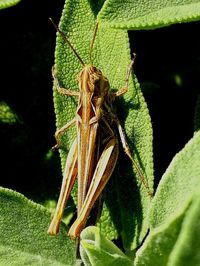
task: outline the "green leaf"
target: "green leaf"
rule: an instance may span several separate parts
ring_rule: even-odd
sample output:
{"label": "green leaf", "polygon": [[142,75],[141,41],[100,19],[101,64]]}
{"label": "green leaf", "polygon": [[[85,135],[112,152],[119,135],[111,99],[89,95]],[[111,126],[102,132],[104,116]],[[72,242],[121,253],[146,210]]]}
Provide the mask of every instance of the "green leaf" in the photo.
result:
{"label": "green leaf", "polygon": [[180,234],[178,238],[174,248],[170,256],[168,263],[169,266],[171,265],[176,266],[180,265],[183,266],[191,266],[200,265],[200,255],[199,251],[200,243],[200,222],[199,224],[200,218],[200,191],[199,189],[198,193],[194,199],[192,204],[186,214],[186,216],[183,222]]}
{"label": "green leaf", "polygon": [[150,233],[145,241],[141,247],[136,254],[136,258],[134,264],[134,265],[141,266],[150,266],[154,265],[159,266],[166,266],[171,252],[172,251],[178,237],[181,225],[183,218],[183,214],[181,214],[175,219],[171,221],[168,221],[168,223],[161,226],[150,231]]}
{"label": "green leaf", "polygon": [[153,228],[157,227],[162,224],[166,223],[169,219],[174,218],[182,212],[182,211],[187,209],[188,205],[192,198],[197,188],[198,190],[200,183],[200,165],[199,161],[200,155],[200,132],[197,132],[195,135],[186,145],[174,158],[163,176],[158,188],[155,196],[152,203],[151,214],[150,212],[151,220],[151,227]]}
{"label": "green leaf", "polygon": [[92,265],[93,266],[107,266],[112,265],[119,266],[123,265],[124,266],[129,266],[133,265],[133,262],[116,246],[109,240],[104,237],[100,232],[99,228],[92,226],[90,226],[83,230],[81,234],[81,257],[83,261],[86,266]]}
{"label": "green leaf", "polygon": [[46,233],[51,219],[49,212],[43,207],[34,203],[18,193],[8,189],[0,188],[0,261],[0,265],[49,265],[54,266],[69,265],[71,266],[76,264],[75,257],[75,247],[74,242],[67,238],[66,227],[62,225],[60,234],[55,237],[50,236]]}
{"label": "green leaf", "polygon": [[[148,211],[150,204],[150,198],[146,189],[137,174],[127,156],[122,152],[119,157],[119,161],[115,172],[106,188],[105,201],[101,218],[99,224],[103,233],[110,239],[116,238],[121,235],[125,249],[133,249],[141,242],[147,231],[148,227]],[[135,159],[145,173],[145,178],[148,178],[150,188],[152,188],[153,178],[152,145],[152,131],[150,119],[146,104],[140,90],[139,84],[134,76],[129,82],[129,91],[117,104],[117,113],[121,122],[124,126],[128,141]],[[104,75],[108,78],[112,89],[118,89],[124,86],[127,68],[131,61],[128,35],[126,31],[122,30],[116,30],[100,24],[93,50],[93,64],[103,71]],[[89,48],[93,35],[96,22],[96,17],[101,7],[101,1],[95,1],[79,0],[73,1],[66,1],[59,27],[65,33],[80,56],[85,63],[89,63]],[[81,66],[78,60],[68,46],[64,44],[62,39],[58,34],[55,55],[55,60],[58,79],[61,87],[78,90],[78,85],[76,79],[77,74],[81,71]],[[57,128],[60,128],[75,116],[77,104],[76,99],[59,95],[55,90],[54,97],[57,124]],[[66,156],[72,142],[76,135],[75,128],[68,130],[62,140],[61,158],[63,169],[65,164]]]}
{"label": "green leaf", "polygon": [[18,117],[13,111],[8,104],[4,102],[0,102],[0,123],[4,124],[8,124],[11,125],[15,124],[20,121]]}
{"label": "green leaf", "polygon": [[0,9],[4,9],[15,5],[21,1],[19,0],[0,0]]}
{"label": "green leaf", "polygon": [[[200,179],[200,166],[199,162],[200,154],[200,132],[197,132],[194,136],[183,149],[182,151],[177,154],[168,168],[161,181],[152,203],[150,224],[151,226],[149,235],[144,244],[137,253],[135,265],[162,265],[200,265],[199,254],[199,249],[195,248],[194,242],[199,243],[200,239],[200,234],[197,233],[199,226],[195,225],[199,215],[199,208],[197,211],[197,207],[200,199],[199,195]],[[194,260],[199,262],[195,264],[190,264],[189,259],[186,264],[179,263],[184,257],[188,259],[190,255],[194,256]],[[186,248],[188,252],[184,253]],[[187,242],[183,241],[187,239]]]}
{"label": "green leaf", "polygon": [[195,0],[181,0],[183,1],[175,0],[167,1],[161,0],[131,1],[127,0],[123,1],[119,0],[107,0],[104,5],[99,15],[99,19],[104,23],[109,23],[110,26],[119,28],[130,29],[151,29],[170,25],[171,24],[186,22],[195,21],[200,19],[200,2]]}

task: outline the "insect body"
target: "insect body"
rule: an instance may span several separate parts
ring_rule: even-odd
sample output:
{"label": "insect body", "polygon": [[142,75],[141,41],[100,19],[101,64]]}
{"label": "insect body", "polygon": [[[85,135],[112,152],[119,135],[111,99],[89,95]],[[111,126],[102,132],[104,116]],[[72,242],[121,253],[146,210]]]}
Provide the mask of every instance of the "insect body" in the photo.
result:
{"label": "insect body", "polygon": [[55,135],[57,142],[55,147],[59,147],[60,143],[60,135],[64,133],[69,127],[76,124],[77,136],[70,149],[66,162],[61,190],[55,213],[47,233],[54,235],[58,233],[62,215],[74,183],[77,176],[78,179],[78,195],[77,218],[69,230],[70,237],[74,239],[79,237],[80,233],[85,226],[92,207],[104,188],[110,177],[115,167],[118,156],[118,137],[115,128],[117,128],[122,142],[123,147],[126,153],[130,158],[141,176],[146,187],[148,188],[148,184],[144,180],[140,169],[132,158],[130,151],[128,146],[120,123],[113,111],[112,104],[116,97],[120,96],[127,92],[128,88],[128,81],[134,60],[132,61],[128,70],[125,86],[116,92],[109,92],[109,83],[107,79],[100,70],[92,65],[92,50],[97,30],[97,25],[90,49],[90,65],[85,65],[83,61],[57,26],[52,22],[65,41],[72,49],[83,66],[78,78],[79,84],[79,92],[68,90],[60,87],[57,79],[55,70],[53,69],[53,75],[58,92],[64,95],[78,97],[78,105],[75,118],[57,131]]}

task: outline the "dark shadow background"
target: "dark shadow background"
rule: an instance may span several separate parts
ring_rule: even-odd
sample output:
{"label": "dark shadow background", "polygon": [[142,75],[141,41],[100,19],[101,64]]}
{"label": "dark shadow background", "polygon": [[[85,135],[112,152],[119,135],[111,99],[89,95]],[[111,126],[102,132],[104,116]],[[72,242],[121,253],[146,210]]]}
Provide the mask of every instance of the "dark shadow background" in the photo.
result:
{"label": "dark shadow background", "polygon": [[162,175],[165,171],[175,154],[180,151],[194,134],[194,120],[195,108],[200,90],[200,40],[199,36],[200,28],[200,22],[193,22],[191,23],[174,25],[160,29],[145,31],[135,31],[130,32],[131,43],[133,44],[132,49],[136,52],[138,56],[135,68],[135,72],[138,79],[141,84],[144,95],[147,102],[152,121],[154,142],[155,186],[156,187]]}
{"label": "dark shadow background", "polygon": [[[0,123],[1,157],[0,185],[9,188],[19,191],[37,202],[42,202],[49,198],[57,198],[60,185],[61,171],[58,153],[51,153],[50,148],[55,143],[53,135],[55,131],[55,119],[52,96],[52,88],[51,67],[54,61],[55,32],[48,20],[50,16],[58,23],[65,0],[50,1],[26,0],[16,6],[0,11],[1,39],[0,44],[1,72],[1,79],[0,102],[6,102],[18,116],[20,121],[13,125]],[[137,54],[137,58],[134,70],[142,86],[145,98],[147,102],[152,120],[154,133],[154,155],[156,184],[174,156],[193,135],[193,122],[195,105],[200,89],[200,42],[199,38],[200,22],[194,22],[186,24],[175,25],[161,29],[145,31],[131,31],[130,35],[132,50]]]}
{"label": "dark shadow background", "polygon": [[58,153],[48,153],[51,147],[55,142],[53,135],[55,131],[55,119],[52,95],[52,85],[51,68],[54,62],[55,35],[55,31],[47,18],[52,17],[55,21],[59,21],[64,3],[64,0],[50,1],[28,0],[23,0],[18,5],[0,11],[1,39],[0,45],[1,71],[1,80],[0,101],[6,102],[19,117],[22,122],[15,125],[0,124],[1,154],[1,161],[0,184],[2,186],[14,189],[37,201],[41,202],[55,194],[54,192],[58,190],[59,182],[61,175],[59,157]]}

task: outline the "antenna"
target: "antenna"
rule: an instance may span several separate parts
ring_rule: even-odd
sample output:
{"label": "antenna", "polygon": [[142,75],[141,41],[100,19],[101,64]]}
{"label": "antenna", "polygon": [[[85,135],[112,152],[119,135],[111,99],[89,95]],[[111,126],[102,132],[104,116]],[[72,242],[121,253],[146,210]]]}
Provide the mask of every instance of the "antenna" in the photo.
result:
{"label": "antenna", "polygon": [[98,23],[97,21],[95,29],[91,43],[90,48],[90,63],[92,66],[92,52],[94,44],[95,41],[98,28]]}
{"label": "antenna", "polygon": [[[69,45],[69,46],[72,50],[79,60],[82,66],[86,66],[85,65],[83,61],[76,51],[75,49],[65,35],[57,26],[50,17],[49,19],[53,25],[57,32],[59,32],[63,39],[66,44]],[[94,37],[93,38],[94,40]],[[92,45],[93,47],[93,44]]]}

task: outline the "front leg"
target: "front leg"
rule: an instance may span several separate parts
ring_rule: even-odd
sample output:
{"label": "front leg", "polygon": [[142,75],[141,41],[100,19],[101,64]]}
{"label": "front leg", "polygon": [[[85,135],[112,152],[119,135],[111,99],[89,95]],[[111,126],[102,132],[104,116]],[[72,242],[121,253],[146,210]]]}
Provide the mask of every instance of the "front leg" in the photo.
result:
{"label": "front leg", "polygon": [[61,135],[63,135],[67,129],[73,125],[75,125],[76,121],[76,117],[74,118],[65,125],[60,129],[55,132],[56,145],[55,145],[51,148],[54,150],[59,148],[61,143],[60,144],[60,139]]}
{"label": "front leg", "polygon": [[[55,66],[53,66],[52,69],[52,74],[56,88],[58,92],[64,95],[71,96],[79,96],[79,92],[71,90],[70,90],[63,88],[60,87],[59,82],[57,78],[56,73]],[[63,133],[70,127],[76,123],[76,118],[74,118],[65,125],[60,129],[55,132],[56,143],[57,144],[52,147],[53,151],[54,150],[60,147],[60,138]]]}
{"label": "front leg", "polygon": [[57,78],[56,73],[55,66],[53,66],[52,69],[52,74],[54,81],[55,85],[56,83],[56,88],[59,93],[64,95],[71,96],[78,96],[79,98],[80,94],[78,91],[76,91],[72,90],[63,88],[60,87],[59,82]]}

